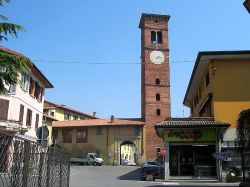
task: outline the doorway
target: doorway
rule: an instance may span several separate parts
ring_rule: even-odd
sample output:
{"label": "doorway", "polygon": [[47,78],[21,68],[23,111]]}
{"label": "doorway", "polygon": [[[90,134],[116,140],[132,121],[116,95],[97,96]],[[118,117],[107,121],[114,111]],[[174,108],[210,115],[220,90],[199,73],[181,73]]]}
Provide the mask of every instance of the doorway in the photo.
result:
{"label": "doorway", "polygon": [[136,146],[133,142],[129,141],[125,141],[121,144],[120,149],[120,165],[137,165],[137,160],[138,160],[136,152]]}

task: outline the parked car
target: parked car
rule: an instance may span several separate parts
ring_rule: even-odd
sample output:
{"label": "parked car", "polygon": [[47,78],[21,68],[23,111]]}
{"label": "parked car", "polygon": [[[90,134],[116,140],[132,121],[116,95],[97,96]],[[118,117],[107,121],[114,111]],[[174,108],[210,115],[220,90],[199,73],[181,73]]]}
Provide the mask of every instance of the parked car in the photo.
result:
{"label": "parked car", "polygon": [[146,160],[142,167],[142,175],[146,176],[147,175],[152,175],[154,177],[159,176],[163,176],[164,166],[158,162],[157,161],[149,160],[147,162]]}

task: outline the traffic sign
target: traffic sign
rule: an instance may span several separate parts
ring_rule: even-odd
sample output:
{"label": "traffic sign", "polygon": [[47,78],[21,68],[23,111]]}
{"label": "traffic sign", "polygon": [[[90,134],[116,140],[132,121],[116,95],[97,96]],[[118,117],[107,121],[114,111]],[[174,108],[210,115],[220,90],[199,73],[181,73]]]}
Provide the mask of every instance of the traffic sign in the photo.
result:
{"label": "traffic sign", "polygon": [[165,156],[167,155],[167,149],[166,148],[162,148],[161,153],[164,157]]}

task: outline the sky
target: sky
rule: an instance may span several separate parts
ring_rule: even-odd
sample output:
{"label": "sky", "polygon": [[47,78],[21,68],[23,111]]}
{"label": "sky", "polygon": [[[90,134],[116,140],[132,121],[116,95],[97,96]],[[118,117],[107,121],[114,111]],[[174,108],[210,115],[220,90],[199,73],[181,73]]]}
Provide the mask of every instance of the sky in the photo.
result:
{"label": "sky", "polygon": [[250,15],[243,5],[243,0],[149,0],[52,0],[13,0],[0,9],[1,13],[9,18],[9,22],[18,23],[28,31],[19,33],[18,38],[9,37],[8,41],[1,42],[0,44],[17,51],[29,57],[55,87],[46,90],[45,99],[58,104],[63,104],[86,113],[97,112],[98,117],[107,118],[111,116],[126,118],[132,117],[141,117],[141,101],[140,30],[138,26],[142,13],[170,15],[169,28],[170,67],[171,95],[171,117],[189,117],[189,109],[183,106],[182,102],[190,79],[195,60],[199,51],[236,50],[250,50]]}

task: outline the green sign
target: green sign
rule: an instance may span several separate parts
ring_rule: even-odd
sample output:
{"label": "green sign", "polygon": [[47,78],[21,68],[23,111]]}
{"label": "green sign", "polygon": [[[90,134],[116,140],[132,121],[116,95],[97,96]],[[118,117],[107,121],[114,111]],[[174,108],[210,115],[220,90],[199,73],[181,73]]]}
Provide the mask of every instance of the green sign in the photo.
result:
{"label": "green sign", "polygon": [[172,130],[165,130],[164,133],[164,141],[169,142],[177,142],[186,141],[184,142],[191,141],[216,141],[216,133],[215,129],[176,129]]}

